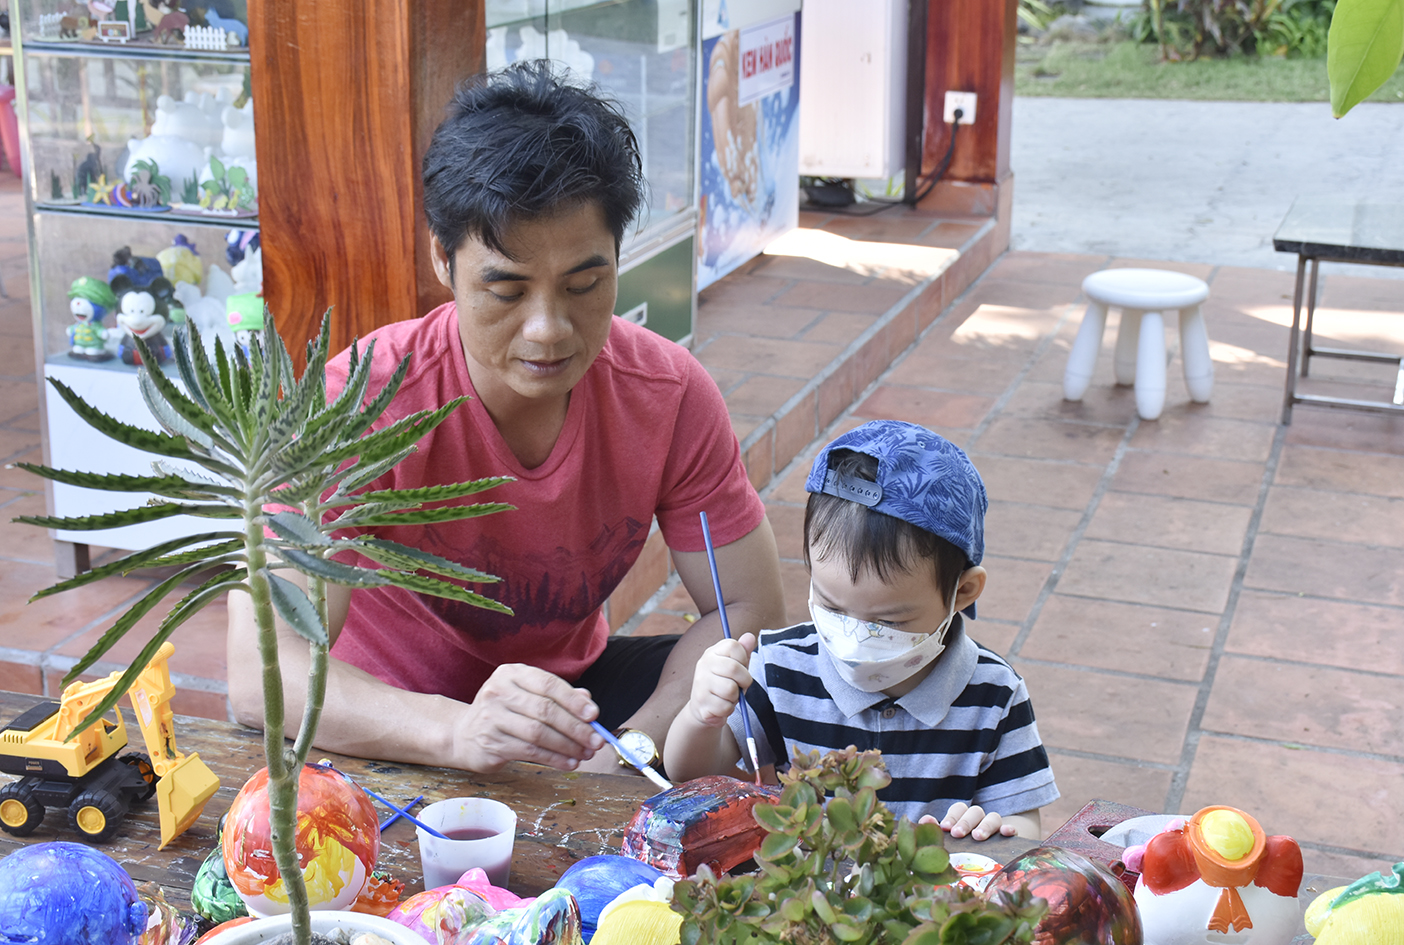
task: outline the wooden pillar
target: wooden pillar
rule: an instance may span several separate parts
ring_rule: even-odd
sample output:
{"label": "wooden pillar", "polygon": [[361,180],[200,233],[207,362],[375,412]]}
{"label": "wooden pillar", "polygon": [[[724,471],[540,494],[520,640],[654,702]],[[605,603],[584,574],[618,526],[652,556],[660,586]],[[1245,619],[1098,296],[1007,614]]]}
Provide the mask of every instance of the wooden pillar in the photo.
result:
{"label": "wooden pillar", "polygon": [[949,148],[952,127],[942,120],[946,90],[973,92],[978,96],[975,124],[960,126],[949,170],[920,205],[924,209],[963,214],[994,215],[1007,222],[1012,180],[1009,164],[1017,25],[1017,0],[927,0],[925,78],[925,129],[921,173],[930,174],[940,165]]}
{"label": "wooden pillar", "polygon": [[485,36],[482,0],[249,0],[251,76],[256,122],[265,298],[290,349],[301,365],[304,339],[313,337],[327,308],[333,306],[331,346],[334,353],[379,325],[420,315],[450,297],[433,275],[422,203],[421,167],[424,151],[458,83],[484,68]]}

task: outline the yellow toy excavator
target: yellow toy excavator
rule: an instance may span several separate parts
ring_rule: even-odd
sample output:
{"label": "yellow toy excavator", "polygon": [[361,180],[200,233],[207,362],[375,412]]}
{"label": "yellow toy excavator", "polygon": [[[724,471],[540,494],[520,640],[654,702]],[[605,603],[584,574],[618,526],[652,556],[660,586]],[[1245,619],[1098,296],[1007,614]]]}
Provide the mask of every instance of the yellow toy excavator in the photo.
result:
{"label": "yellow toy excavator", "polygon": [[94,682],[75,682],[66,687],[59,702],[45,702],[31,708],[0,729],[0,771],[21,777],[0,788],[0,829],[17,836],[29,835],[43,819],[46,807],[66,808],[69,826],[93,842],[110,840],[133,800],[142,801],[156,795],[162,848],[194,823],[219,786],[219,780],[195,752],[185,755],[176,748],[170,702],[175,692],[167,665],[175,647],[166,641],[128,689],[147,751],[116,755],[128,742],[125,722],[117,709],[74,734],[83,717],[118,684],[120,671]]}

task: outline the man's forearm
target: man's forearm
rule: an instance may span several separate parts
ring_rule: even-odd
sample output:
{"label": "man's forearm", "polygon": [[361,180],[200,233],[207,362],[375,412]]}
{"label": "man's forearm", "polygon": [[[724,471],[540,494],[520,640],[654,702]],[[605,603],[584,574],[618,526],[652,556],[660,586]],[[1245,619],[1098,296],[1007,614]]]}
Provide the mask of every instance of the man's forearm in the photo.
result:
{"label": "man's forearm", "polygon": [[[470,759],[454,759],[453,719],[464,706],[443,696],[410,692],[395,688],[340,660],[330,659],[326,695],[314,745],[323,750],[362,757],[411,763],[471,767]],[[230,595],[229,694],[238,721],[260,728],[263,723],[262,676],[254,655],[257,632],[250,616],[244,621],[247,598],[242,595]],[[279,653],[289,738],[294,737],[305,706],[310,657],[306,642],[290,632],[279,633]]]}

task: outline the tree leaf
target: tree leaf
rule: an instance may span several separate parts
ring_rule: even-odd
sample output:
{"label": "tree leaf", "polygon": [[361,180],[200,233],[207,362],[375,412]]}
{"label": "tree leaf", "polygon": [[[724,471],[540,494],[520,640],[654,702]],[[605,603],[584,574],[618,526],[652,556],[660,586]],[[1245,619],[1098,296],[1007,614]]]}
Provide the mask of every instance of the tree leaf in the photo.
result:
{"label": "tree leaf", "polygon": [[309,576],[352,588],[361,588],[383,586],[390,583],[386,576],[392,572],[386,572],[343,564],[314,556],[293,548],[279,547],[276,554],[297,570]]}
{"label": "tree leaf", "polygon": [[279,614],[300,636],[312,643],[322,646],[329,646],[328,631],[317,609],[299,586],[265,569],[265,576],[269,582],[271,599]]}
{"label": "tree leaf", "polygon": [[330,546],[333,540],[321,531],[316,524],[304,515],[295,511],[285,510],[268,517],[267,522],[270,528],[283,539],[306,546]]}
{"label": "tree leaf", "polygon": [[81,419],[100,432],[112,439],[138,450],[181,459],[199,459],[189,448],[184,439],[130,425],[117,420],[91,406],[58,379],[49,376],[48,382]]}
{"label": "tree leaf", "polygon": [[421,570],[476,583],[494,583],[500,581],[498,577],[413,547],[378,538],[358,538],[341,544],[352,547],[358,552],[380,564],[408,570]]}
{"label": "tree leaf", "polygon": [[[454,506],[370,515],[363,518],[351,520],[360,528],[428,524],[460,520],[517,509],[513,505],[502,503],[479,503],[463,506]],[[347,520],[355,511],[347,513],[340,521]]]}
{"label": "tree leaf", "polygon": [[176,538],[144,550],[136,551],[117,560],[81,573],[73,577],[57,583],[34,594],[29,600],[32,601],[87,584],[117,574],[127,574],[144,567],[177,549],[190,545],[229,539],[243,540],[241,534],[227,532],[214,532]]}
{"label": "tree leaf", "polygon": [[506,605],[460,586],[434,578],[392,570],[383,570],[371,572],[383,576],[385,582],[415,592],[463,602],[485,609],[510,615],[514,612]]}
{"label": "tree leaf", "polygon": [[1334,11],[1328,36],[1327,72],[1330,83],[1332,112],[1337,119],[1342,117],[1381,86],[1394,72],[1404,55],[1404,0],[1339,0]]}

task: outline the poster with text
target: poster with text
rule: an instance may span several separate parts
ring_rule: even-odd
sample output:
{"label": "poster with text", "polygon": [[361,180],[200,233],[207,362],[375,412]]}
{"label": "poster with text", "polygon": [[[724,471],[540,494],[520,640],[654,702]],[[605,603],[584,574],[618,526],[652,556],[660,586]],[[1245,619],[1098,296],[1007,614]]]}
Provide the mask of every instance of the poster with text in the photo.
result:
{"label": "poster with text", "polygon": [[800,14],[796,13],[728,32],[703,42],[701,64],[703,73],[699,173],[698,290],[705,288],[763,250],[768,243],[798,225],[798,95]]}

